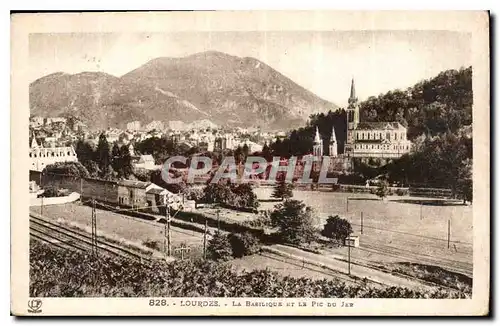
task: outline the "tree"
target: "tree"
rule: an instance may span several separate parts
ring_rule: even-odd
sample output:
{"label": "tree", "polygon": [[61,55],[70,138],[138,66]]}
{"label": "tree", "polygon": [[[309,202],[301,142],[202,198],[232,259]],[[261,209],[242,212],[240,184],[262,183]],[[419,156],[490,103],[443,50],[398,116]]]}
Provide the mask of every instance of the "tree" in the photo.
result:
{"label": "tree", "polygon": [[76,152],[79,163],[80,161],[84,166],[88,162],[93,161],[95,157],[94,149],[92,147],[89,143],[82,140],[78,140],[76,144],[75,152]]}
{"label": "tree", "polygon": [[127,178],[131,175],[133,174],[132,160],[129,149],[126,145],[122,145],[119,152],[121,168],[119,175],[124,177]]}
{"label": "tree", "polygon": [[273,198],[278,198],[282,200],[288,199],[292,197],[293,197],[293,184],[289,183],[282,179],[276,185],[271,196]]}
{"label": "tree", "polygon": [[383,199],[387,197],[389,194],[389,185],[387,181],[385,180],[381,180],[379,183],[375,192],[375,194],[379,197]]}
{"label": "tree", "polygon": [[207,252],[209,258],[216,261],[226,261],[232,258],[232,248],[227,235],[225,235],[219,231],[216,231],[212,238],[208,241]]}
{"label": "tree", "polygon": [[312,208],[307,206],[303,202],[296,200],[288,200],[283,203],[276,205],[274,210],[271,214],[271,220],[272,226],[278,228],[278,235],[283,242],[294,244],[301,244],[305,242],[309,243],[316,238],[315,233]]}
{"label": "tree", "polygon": [[338,243],[343,243],[343,240],[349,236],[353,232],[351,224],[345,219],[341,219],[338,215],[335,216],[329,216],[325,224],[321,234],[329,238],[334,240]]}
{"label": "tree", "polygon": [[111,165],[113,169],[113,170],[117,172],[119,177],[120,177],[121,172],[122,168],[122,163],[120,149],[119,145],[115,142],[112,148],[111,153]]}
{"label": "tree", "polygon": [[99,167],[100,173],[100,178],[105,178],[109,176],[109,167],[111,162],[110,155],[110,147],[108,142],[104,133],[99,136],[99,140],[96,152],[95,153],[96,157],[95,161],[96,161]]}
{"label": "tree", "polygon": [[473,194],[472,170],[472,159],[466,159],[462,164],[459,170],[458,181],[458,192],[464,203],[464,205],[467,201],[472,202]]}
{"label": "tree", "polygon": [[233,257],[238,258],[248,255],[252,255],[259,251],[259,240],[252,233],[248,232],[249,231],[240,234],[232,233],[229,236],[229,241],[231,245],[232,249]]}

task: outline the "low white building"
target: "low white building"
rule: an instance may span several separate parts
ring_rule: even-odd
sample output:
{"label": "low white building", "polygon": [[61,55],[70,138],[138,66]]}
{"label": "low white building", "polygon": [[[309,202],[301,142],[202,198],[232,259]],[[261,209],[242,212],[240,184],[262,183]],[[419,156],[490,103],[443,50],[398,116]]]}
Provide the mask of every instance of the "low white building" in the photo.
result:
{"label": "low white building", "polygon": [[30,166],[30,170],[37,171],[42,171],[47,165],[54,164],[60,162],[76,162],[78,161],[76,152],[72,146],[66,147],[50,147],[46,148],[41,146],[37,143],[36,139],[33,135],[31,143],[29,154]]}

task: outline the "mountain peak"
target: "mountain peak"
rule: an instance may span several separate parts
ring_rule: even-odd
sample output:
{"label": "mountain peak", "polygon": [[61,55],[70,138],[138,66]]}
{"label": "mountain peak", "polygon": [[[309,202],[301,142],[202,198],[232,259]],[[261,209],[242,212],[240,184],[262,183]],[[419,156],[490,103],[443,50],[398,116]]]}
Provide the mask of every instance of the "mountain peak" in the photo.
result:
{"label": "mountain peak", "polygon": [[246,127],[261,126],[263,130],[290,129],[302,125],[312,113],[325,112],[338,107],[334,104],[323,100],[259,60],[249,57],[242,58],[217,51],[206,51],[180,58],[162,57],[154,59],[119,78],[103,73],[84,72],[74,75],[52,75],[49,80],[40,79],[30,85],[30,101],[32,113],[47,116],[64,113],[70,109],[74,115],[78,109],[83,121],[97,127],[123,126],[126,122],[136,120],[146,122],[152,119],[165,122],[178,120],[188,123],[208,118],[216,125]]}

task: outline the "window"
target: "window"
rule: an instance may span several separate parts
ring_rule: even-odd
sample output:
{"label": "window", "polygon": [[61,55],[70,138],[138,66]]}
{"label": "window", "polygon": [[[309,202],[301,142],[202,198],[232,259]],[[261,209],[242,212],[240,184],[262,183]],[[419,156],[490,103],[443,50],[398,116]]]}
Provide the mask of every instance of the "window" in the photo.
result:
{"label": "window", "polygon": [[32,153],[31,154],[30,152],[29,157],[32,157]]}
{"label": "window", "polygon": [[390,140],[390,132],[387,132],[386,135],[386,139]]}

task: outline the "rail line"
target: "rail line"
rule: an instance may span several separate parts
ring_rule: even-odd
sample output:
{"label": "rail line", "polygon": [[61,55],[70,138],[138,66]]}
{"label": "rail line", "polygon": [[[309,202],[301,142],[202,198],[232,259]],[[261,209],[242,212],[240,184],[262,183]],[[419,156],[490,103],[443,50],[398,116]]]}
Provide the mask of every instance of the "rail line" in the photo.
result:
{"label": "rail line", "polygon": [[421,253],[417,253],[407,250],[390,246],[378,244],[372,244],[370,248],[365,247],[363,246],[356,249],[358,249],[380,255],[392,257],[399,259],[401,261],[408,260],[422,263],[426,263],[430,265],[439,266],[450,271],[472,276],[472,265],[468,263],[458,261],[444,258],[434,257],[434,256]]}
{"label": "rail line", "polygon": [[[83,251],[92,251],[92,239],[90,235],[70,229],[60,225],[30,214],[30,235],[40,240],[68,249]],[[119,246],[97,239],[97,248],[100,253],[111,256],[134,260],[145,263],[149,262],[150,258],[123,248]]]}
{"label": "rail line", "polygon": [[[309,263],[303,263],[299,260],[293,259],[289,259],[282,257],[278,256],[261,252],[259,255],[263,257],[282,262],[292,265],[300,267],[304,269],[308,270],[339,279],[345,282],[358,285],[363,284],[363,281],[357,280],[345,275],[341,272],[335,273],[337,272],[326,272],[324,269],[311,267]],[[371,283],[378,285],[383,285],[380,283],[376,282],[372,280],[367,279],[366,282]],[[276,269],[278,270],[282,268],[270,267],[272,269]]]}

